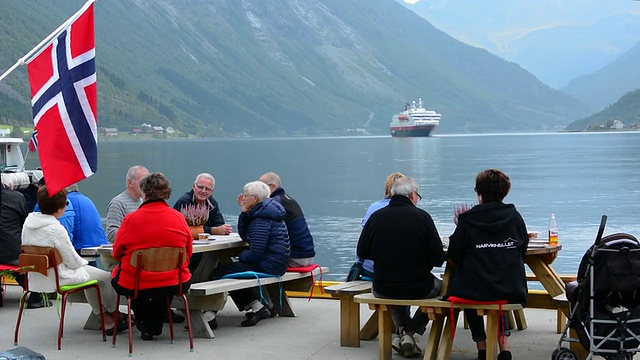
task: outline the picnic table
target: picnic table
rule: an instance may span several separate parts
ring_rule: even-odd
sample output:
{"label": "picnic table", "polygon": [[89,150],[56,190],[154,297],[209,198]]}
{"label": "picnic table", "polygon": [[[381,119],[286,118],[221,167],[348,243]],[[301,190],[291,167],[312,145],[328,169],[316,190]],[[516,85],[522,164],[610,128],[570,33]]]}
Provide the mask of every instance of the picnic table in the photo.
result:
{"label": "picnic table", "polygon": [[[229,291],[247,288],[264,287],[274,302],[274,307],[280,316],[296,316],[285,290],[309,291],[314,284],[315,277],[328,272],[328,267],[318,268],[308,272],[288,272],[279,277],[254,279],[229,279],[209,280],[209,276],[218,263],[229,263],[244,250],[248,248],[249,244],[241,239],[238,233],[233,233],[229,235],[213,235],[207,240],[193,240],[193,254],[202,254],[202,257],[192,274],[191,285],[188,295],[191,321],[194,337],[205,338],[214,338],[213,332],[203,315],[203,310],[221,310],[225,305]],[[109,244],[98,247],[81,249],[81,255],[86,256],[105,255],[110,256],[114,247]],[[86,323],[84,328],[91,328],[99,326],[99,322],[90,315],[90,319]],[[174,299],[173,306],[177,308],[185,308],[180,299]]]}

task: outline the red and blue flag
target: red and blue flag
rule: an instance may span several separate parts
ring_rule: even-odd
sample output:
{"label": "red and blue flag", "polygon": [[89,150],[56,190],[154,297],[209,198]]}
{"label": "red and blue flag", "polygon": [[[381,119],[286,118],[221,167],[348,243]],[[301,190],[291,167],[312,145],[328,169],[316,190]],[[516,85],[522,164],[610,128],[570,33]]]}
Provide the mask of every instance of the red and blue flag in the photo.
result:
{"label": "red and blue flag", "polygon": [[50,194],[54,194],[66,187],[90,176],[97,171],[97,88],[95,58],[94,8],[92,3],[79,17],[60,32],[58,36],[35,57],[28,62],[28,70],[31,88],[33,115],[41,163]]}

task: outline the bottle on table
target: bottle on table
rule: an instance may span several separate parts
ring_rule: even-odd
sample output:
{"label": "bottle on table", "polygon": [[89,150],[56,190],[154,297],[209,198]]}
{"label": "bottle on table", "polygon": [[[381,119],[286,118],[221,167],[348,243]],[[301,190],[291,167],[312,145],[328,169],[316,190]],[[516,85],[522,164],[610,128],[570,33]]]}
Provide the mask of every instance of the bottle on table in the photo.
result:
{"label": "bottle on table", "polygon": [[552,213],[549,223],[548,230],[549,245],[552,246],[557,246],[559,242],[558,233],[558,224],[554,213]]}

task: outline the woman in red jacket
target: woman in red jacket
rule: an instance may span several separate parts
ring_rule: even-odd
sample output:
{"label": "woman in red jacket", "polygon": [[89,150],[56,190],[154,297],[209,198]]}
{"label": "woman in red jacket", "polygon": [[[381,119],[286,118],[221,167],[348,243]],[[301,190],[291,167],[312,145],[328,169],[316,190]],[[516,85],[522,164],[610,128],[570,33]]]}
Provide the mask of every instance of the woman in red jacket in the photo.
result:
{"label": "woman in red jacket", "polygon": [[[145,201],[136,211],[127,215],[117,233],[113,249],[113,257],[120,262],[112,272],[112,284],[117,293],[124,295],[133,295],[135,284],[135,269],[130,263],[132,253],[137,250],[152,248],[169,247],[186,247],[187,258],[191,258],[192,252],[192,239],[190,230],[183,215],[169,206],[166,201],[171,196],[171,189],[167,178],[161,173],[151,173],[141,180],[140,185]],[[178,271],[182,271],[183,287],[183,293],[189,290],[191,275],[188,268],[188,259],[179,270],[151,273],[141,272],[139,286],[139,297],[132,301],[132,308],[136,317],[136,323],[143,340],[152,340],[154,335],[162,334],[163,320],[167,314],[166,298],[178,293]]]}

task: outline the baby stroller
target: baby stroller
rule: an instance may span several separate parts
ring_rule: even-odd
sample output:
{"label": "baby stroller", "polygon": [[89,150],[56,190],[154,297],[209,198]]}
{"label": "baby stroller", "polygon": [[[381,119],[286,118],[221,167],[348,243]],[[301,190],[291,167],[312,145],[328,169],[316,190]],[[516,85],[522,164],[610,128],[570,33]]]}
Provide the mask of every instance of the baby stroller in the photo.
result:
{"label": "baby stroller", "polygon": [[[576,281],[568,284],[566,291],[570,306],[570,315],[563,331],[557,348],[552,355],[552,360],[569,360],[578,359],[577,355],[569,349],[562,347],[562,342],[579,342],[589,353],[587,360],[598,354],[608,360],[619,360],[632,359],[634,354],[640,351],[640,268],[640,242],[631,234],[619,233],[602,237],[607,217],[603,216],[595,243],[587,251],[581,260]],[[575,329],[578,339],[568,337],[569,328]]]}

